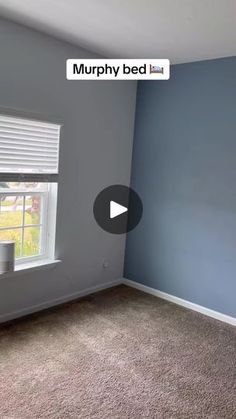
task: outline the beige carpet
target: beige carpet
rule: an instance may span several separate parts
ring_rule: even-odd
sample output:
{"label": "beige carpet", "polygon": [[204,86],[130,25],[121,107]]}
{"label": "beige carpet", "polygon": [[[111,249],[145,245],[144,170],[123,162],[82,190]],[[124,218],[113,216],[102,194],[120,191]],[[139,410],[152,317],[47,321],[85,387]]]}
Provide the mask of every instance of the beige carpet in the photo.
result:
{"label": "beige carpet", "polygon": [[236,329],[198,314],[124,286],[120,286],[50,311],[44,312],[2,327],[0,331],[0,419],[68,418],[135,419],[141,418],[180,419],[200,418],[223,419],[236,418]]}

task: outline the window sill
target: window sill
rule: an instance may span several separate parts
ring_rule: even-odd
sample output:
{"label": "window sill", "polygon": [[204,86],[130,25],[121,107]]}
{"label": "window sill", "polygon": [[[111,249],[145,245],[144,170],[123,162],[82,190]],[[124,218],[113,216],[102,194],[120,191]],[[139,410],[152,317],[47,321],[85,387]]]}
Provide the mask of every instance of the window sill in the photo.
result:
{"label": "window sill", "polygon": [[23,263],[15,266],[15,271],[6,273],[0,274],[0,279],[5,278],[7,278],[24,274],[24,273],[28,273],[39,270],[49,269],[53,268],[60,263],[61,263],[61,260],[56,260],[44,259],[46,260],[35,261],[33,262]]}

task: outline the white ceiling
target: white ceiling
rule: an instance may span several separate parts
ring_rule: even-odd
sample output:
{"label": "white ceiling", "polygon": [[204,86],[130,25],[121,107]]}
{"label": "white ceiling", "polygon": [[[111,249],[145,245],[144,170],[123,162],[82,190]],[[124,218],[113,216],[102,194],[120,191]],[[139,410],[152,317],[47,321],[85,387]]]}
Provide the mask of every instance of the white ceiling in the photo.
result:
{"label": "white ceiling", "polygon": [[236,55],[236,0],[83,0],[0,0],[0,15],[24,24],[28,26],[71,42],[107,57],[120,58],[169,58],[172,63],[187,62]]}

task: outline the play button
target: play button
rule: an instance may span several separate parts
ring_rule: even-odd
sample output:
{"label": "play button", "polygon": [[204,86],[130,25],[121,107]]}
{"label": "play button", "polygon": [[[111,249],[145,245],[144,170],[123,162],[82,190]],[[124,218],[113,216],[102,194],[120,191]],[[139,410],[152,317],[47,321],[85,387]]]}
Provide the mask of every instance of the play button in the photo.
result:
{"label": "play button", "polygon": [[136,227],[142,216],[143,208],[141,200],[138,195],[134,190],[123,185],[112,185],[101,191],[97,196],[94,203],[93,210],[95,219],[101,228],[106,231],[113,234],[122,234],[130,231]]}
{"label": "play button", "polygon": [[121,205],[116,202],[112,201],[110,201],[110,217],[111,219],[116,217],[128,211],[128,208],[125,207]]}

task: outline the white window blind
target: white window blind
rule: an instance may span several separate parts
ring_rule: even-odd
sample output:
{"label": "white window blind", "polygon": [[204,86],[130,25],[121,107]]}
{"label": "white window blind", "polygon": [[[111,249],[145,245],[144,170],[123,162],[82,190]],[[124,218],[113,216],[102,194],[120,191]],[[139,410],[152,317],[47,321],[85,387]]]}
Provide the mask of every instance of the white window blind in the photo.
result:
{"label": "white window blind", "polygon": [[2,115],[0,113],[0,175],[13,174],[22,176],[31,174],[41,176],[46,175],[45,180],[48,180],[47,175],[58,175],[59,149],[60,125],[17,117]]}

